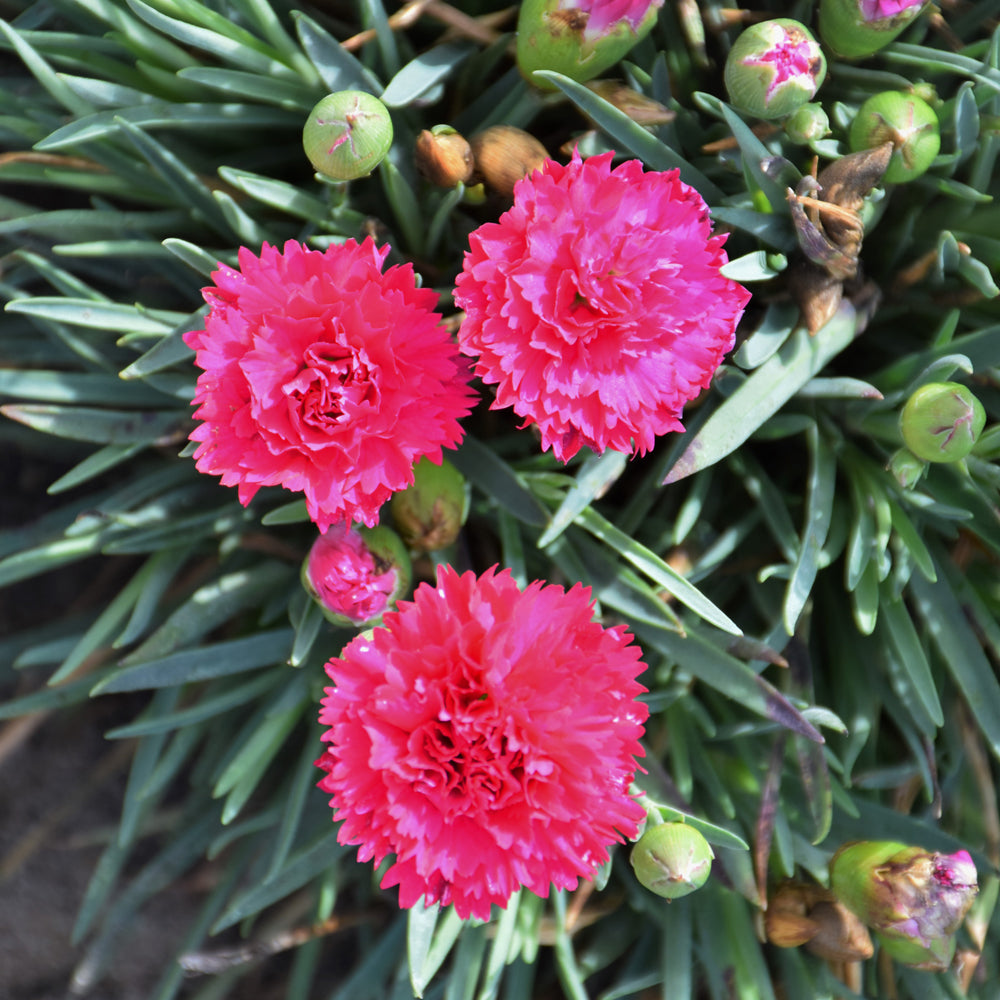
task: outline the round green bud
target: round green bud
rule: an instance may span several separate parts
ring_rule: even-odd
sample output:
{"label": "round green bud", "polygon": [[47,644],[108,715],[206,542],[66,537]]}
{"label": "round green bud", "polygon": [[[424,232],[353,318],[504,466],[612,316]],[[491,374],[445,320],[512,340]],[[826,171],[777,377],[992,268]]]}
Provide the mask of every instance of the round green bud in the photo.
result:
{"label": "round green bud", "polygon": [[900,430],[906,447],[916,456],[926,462],[946,463],[958,461],[970,453],[985,426],[986,416],[983,406],[967,387],[953,382],[925,384],[909,397],[900,414]]}
{"label": "round green bud", "polygon": [[394,494],[390,501],[390,509],[395,526],[401,537],[411,549],[424,552],[440,550],[455,541],[466,519],[469,505],[469,492],[465,479],[457,469],[445,459],[438,466],[424,456],[414,468],[414,482],[407,488]]}
{"label": "round green bud", "polygon": [[878,51],[899,35],[927,6],[927,0],[821,0],[819,10],[819,32],[825,45],[838,56],[845,58],[860,58]]}
{"label": "round green bud", "polygon": [[346,181],[368,175],[386,155],[392,144],[393,130],[389,111],[379,99],[363,91],[347,90],[328,95],[316,104],[308,116],[303,132],[303,144],[306,155],[317,172],[338,181]]}
{"label": "round green bud", "polygon": [[704,836],[692,826],[682,823],[662,823],[648,828],[632,849],[630,860],[638,881],[649,890],[669,900],[683,897],[699,889],[708,879],[714,854]]}
{"label": "round green bud", "polygon": [[822,139],[830,133],[829,120],[825,111],[819,103],[808,103],[801,106],[784,121],[784,130],[789,139],[796,144],[803,145]]}
{"label": "round green bud", "polygon": [[817,42],[805,26],[792,19],[780,18],[751,25],[737,38],[727,58],[724,74],[725,85],[731,101],[736,108],[750,115],[765,119],[777,119],[790,114],[812,99],[826,75],[826,60]]}
{"label": "round green bud", "polygon": [[873,96],[864,102],[850,127],[849,142],[851,150],[855,152],[880,146],[891,141],[895,147],[883,180],[892,183],[902,183],[918,177],[928,169],[940,150],[940,128],[937,115],[928,103],[915,95],[900,91],[888,91]]}

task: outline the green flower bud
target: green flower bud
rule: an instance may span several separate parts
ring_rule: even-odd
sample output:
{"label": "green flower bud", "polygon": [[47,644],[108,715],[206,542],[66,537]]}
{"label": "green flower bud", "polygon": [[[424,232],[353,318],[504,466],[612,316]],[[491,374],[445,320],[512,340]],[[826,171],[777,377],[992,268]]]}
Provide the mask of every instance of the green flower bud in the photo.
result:
{"label": "green flower bud", "polygon": [[900,448],[892,457],[889,463],[889,470],[903,489],[912,489],[927,470],[927,463],[919,458],[906,448]]}
{"label": "green flower bud", "polygon": [[944,463],[957,461],[969,454],[983,430],[987,418],[983,406],[967,387],[955,382],[929,383],[919,388],[909,397],[900,414],[900,430],[906,447],[916,456],[926,462]]}
{"label": "green flower bud", "polygon": [[346,90],[328,95],[316,104],[308,116],[303,133],[303,144],[307,156],[317,172],[338,181],[346,181],[368,175],[384,158],[392,144],[393,130],[389,112],[385,105],[375,97],[363,91]]}
{"label": "green flower bud", "polygon": [[937,116],[931,106],[917,96],[900,91],[888,91],[873,96],[864,102],[850,127],[849,143],[853,152],[877,147],[891,141],[895,148],[883,178],[891,183],[902,183],[918,177],[928,169],[940,150],[940,128]]}
{"label": "green flower bud", "polygon": [[625,0],[610,4],[601,0],[524,0],[520,9],[517,28],[516,59],[521,72],[530,82],[546,90],[556,89],[552,84],[532,76],[534,70],[553,70],[580,82],[592,79],[617,62],[652,29],[664,0]]}
{"label": "green flower bud", "polygon": [[692,826],[682,823],[670,822],[648,827],[632,849],[630,861],[639,882],[654,893],[669,900],[683,897],[699,889],[708,879],[714,854],[704,836]]}
{"label": "green flower bud", "polygon": [[928,5],[927,0],[821,0],[819,11],[819,31],[823,41],[837,56],[848,58],[860,58],[878,51],[900,34]]}
{"label": "green flower bud", "polygon": [[387,527],[366,528],[339,524],[332,526],[316,540],[302,566],[300,576],[302,585],[321,608],[324,616],[335,625],[356,628],[378,623],[382,617],[408,589],[411,576],[409,556],[399,536]]}
{"label": "green flower bud", "polygon": [[737,38],[727,58],[724,76],[726,89],[734,106],[745,113],[764,119],[775,119],[788,115],[812,99],[826,75],[826,60],[817,42],[805,26],[792,19],[781,18],[752,25]]}
{"label": "green flower bud", "polygon": [[891,841],[866,841],[846,845],[837,851],[830,863],[831,889],[839,900],[874,930],[888,952],[899,961],[927,969],[946,969],[955,950],[953,936],[970,908],[978,890],[976,869],[968,852],[963,850],[951,855],[941,854]]}
{"label": "green flower bud", "polygon": [[441,550],[455,541],[467,517],[469,500],[468,488],[464,478],[453,465],[445,459],[437,466],[425,457],[414,466],[414,482],[407,488],[394,494],[390,501],[390,511],[399,534],[410,548],[423,552]]}
{"label": "green flower bud", "polygon": [[803,145],[822,139],[830,133],[829,120],[825,111],[821,105],[816,103],[808,103],[801,106],[784,121],[784,130],[789,139],[796,144]]}

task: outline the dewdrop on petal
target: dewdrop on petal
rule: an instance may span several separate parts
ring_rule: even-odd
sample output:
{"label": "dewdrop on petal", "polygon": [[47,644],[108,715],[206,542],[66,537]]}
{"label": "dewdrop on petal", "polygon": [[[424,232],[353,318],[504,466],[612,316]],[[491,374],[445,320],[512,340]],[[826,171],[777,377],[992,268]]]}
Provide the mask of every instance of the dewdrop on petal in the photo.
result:
{"label": "dewdrop on petal", "polygon": [[314,106],[307,119],[303,133],[303,146],[309,160],[318,173],[338,181],[347,181],[369,175],[390,150],[393,138],[393,130],[389,111],[379,99],[363,91],[345,90],[328,95]]}
{"label": "dewdrop on petal", "polygon": [[528,81],[545,90],[555,90],[554,84],[532,75],[535,70],[552,70],[581,83],[592,79],[617,62],[636,44],[649,33],[656,21],[663,0],[534,0],[526,0],[521,5],[517,27],[516,60],[521,73]]}
{"label": "dewdrop on petal", "polygon": [[891,841],[863,841],[840,847],[830,862],[831,889],[839,900],[875,931],[885,950],[900,962],[929,970],[942,970],[948,967],[955,949],[954,935],[968,912],[978,891],[976,870],[968,851],[961,850],[953,854],[943,854]]}
{"label": "dewdrop on petal", "polygon": [[683,897],[701,888],[708,879],[714,854],[706,839],[697,829],[684,823],[670,822],[648,827],[631,852],[630,861],[639,882],[649,890],[669,900]]}
{"label": "dewdrop on petal", "polygon": [[804,25],[792,19],[780,18],[749,26],[737,39],[727,57],[724,75],[726,89],[734,106],[749,115],[764,119],[774,119],[784,117],[812,99],[826,76],[826,59],[816,40]]}
{"label": "dewdrop on petal", "polygon": [[928,5],[928,0],[821,0],[819,10],[819,33],[825,45],[837,55],[846,58],[860,58],[878,51],[898,36]]}
{"label": "dewdrop on petal", "polygon": [[851,125],[849,136],[850,147],[854,152],[877,147],[891,141],[895,148],[883,179],[890,183],[903,183],[922,175],[931,165],[940,150],[940,128],[938,118],[932,107],[920,97],[901,91],[887,91],[868,98],[861,106]]}
{"label": "dewdrop on petal", "polygon": [[906,447],[918,458],[926,462],[943,463],[959,461],[971,452],[985,425],[986,415],[983,405],[966,386],[952,382],[926,384],[915,391],[904,405],[900,415],[900,430]]}
{"label": "dewdrop on petal", "polygon": [[410,560],[402,541],[395,532],[384,526],[368,528],[338,524],[332,526],[317,538],[301,568],[301,584],[319,606],[327,620],[336,625],[353,628],[362,628],[379,622],[384,612],[391,609],[409,587],[411,576]]}

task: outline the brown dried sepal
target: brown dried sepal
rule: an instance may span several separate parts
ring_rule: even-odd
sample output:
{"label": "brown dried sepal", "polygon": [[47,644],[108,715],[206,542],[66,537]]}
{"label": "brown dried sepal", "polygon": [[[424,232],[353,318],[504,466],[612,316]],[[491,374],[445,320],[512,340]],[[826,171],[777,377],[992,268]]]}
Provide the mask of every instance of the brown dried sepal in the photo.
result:
{"label": "brown dried sepal", "polygon": [[826,167],[816,178],[807,176],[787,195],[794,227],[803,258],[795,261],[789,269],[789,289],[800,309],[802,321],[812,335],[831,319],[843,297],[844,281],[854,281],[859,275],[859,263],[864,231],[860,211],[866,198],[880,181],[888,165],[893,149],[892,142],[887,142],[881,146],[842,157]]}
{"label": "brown dried sepal", "polygon": [[833,962],[861,961],[871,957],[874,949],[868,931],[861,921],[823,887],[787,881],[779,887],[769,901],[765,919],[765,933],[770,942],[780,947],[804,947],[820,957]]}
{"label": "brown dried sepal", "polygon": [[445,188],[454,188],[457,184],[467,182],[472,176],[474,165],[472,149],[468,141],[460,134],[454,131],[433,132],[428,130],[422,130],[417,137],[414,156],[416,165],[421,174],[434,185]]}
{"label": "brown dried sepal", "polygon": [[512,197],[515,184],[535,170],[540,169],[548,158],[547,150],[534,136],[523,130],[509,125],[495,125],[475,135],[470,140],[476,173],[489,187],[508,198]]}
{"label": "brown dried sepal", "polygon": [[603,79],[589,81],[583,85],[638,124],[645,127],[662,125],[674,120],[676,113],[658,102],[625,85],[622,81]]}

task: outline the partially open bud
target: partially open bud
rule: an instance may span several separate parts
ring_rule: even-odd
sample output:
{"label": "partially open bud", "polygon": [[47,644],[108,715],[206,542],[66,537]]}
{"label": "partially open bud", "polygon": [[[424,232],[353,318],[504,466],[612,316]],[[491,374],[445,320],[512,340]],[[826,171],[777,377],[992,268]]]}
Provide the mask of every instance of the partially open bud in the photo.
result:
{"label": "partially open bud", "polygon": [[346,90],[328,95],[316,104],[308,116],[303,133],[303,144],[307,156],[317,172],[338,181],[346,181],[368,175],[386,155],[392,143],[393,131],[390,114],[385,105],[375,97],[363,91]]}
{"label": "partially open bud", "polygon": [[860,58],[878,51],[900,34],[928,5],[928,0],[821,0],[819,11],[819,31],[824,43],[837,55],[846,58]]}
{"label": "partially open bud", "polygon": [[471,147],[465,138],[449,126],[436,126],[431,130],[423,130],[417,137],[415,148],[415,160],[418,170],[433,184],[440,187],[451,188],[470,179],[473,173],[474,163]]}
{"label": "partially open bud", "polygon": [[516,56],[519,69],[529,81],[543,89],[555,89],[551,83],[531,77],[534,70],[553,70],[580,82],[592,79],[617,62],[652,29],[664,0],[523,0],[518,18]]}
{"label": "partially open bud", "polygon": [[781,18],[751,25],[737,38],[727,58],[724,76],[726,89],[734,106],[745,113],[764,119],[774,119],[786,116],[812,99],[826,75],[826,59],[812,34],[800,22],[790,19]]}
{"label": "partially open bud", "polygon": [[639,882],[653,892],[669,900],[683,897],[699,889],[708,880],[714,853],[702,834],[693,827],[684,823],[670,822],[648,827],[632,849],[630,861]]}
{"label": "partially open bud", "polygon": [[409,556],[399,537],[388,527],[367,528],[337,524],[318,537],[302,565],[301,582],[307,591],[320,606],[325,617],[333,624],[358,628],[377,623],[381,618],[408,589],[411,574]]}
{"label": "partially open bud", "polygon": [[869,933],[860,920],[827,890],[815,885],[787,881],[779,887],[769,900],[765,916],[765,932],[769,941],[780,947],[806,946],[811,952],[831,961],[860,961],[871,957],[874,949]]}
{"label": "partially open bud", "polygon": [[509,125],[494,125],[476,134],[470,139],[476,171],[488,186],[508,198],[512,197],[515,183],[536,170],[541,169],[548,157],[547,151],[540,141],[524,130]]}
{"label": "partially open bud", "polygon": [[409,547],[419,551],[435,551],[446,547],[455,541],[466,519],[469,500],[468,489],[464,478],[453,465],[445,459],[437,466],[425,457],[414,466],[414,484],[394,495],[390,501],[390,510],[397,530]]}
{"label": "partially open bud", "polygon": [[796,144],[804,145],[821,139],[830,133],[829,120],[825,111],[819,103],[808,103],[801,106],[784,121],[784,130],[789,139]]}
{"label": "partially open bud", "polygon": [[928,383],[919,388],[909,397],[900,414],[900,430],[906,447],[918,458],[926,462],[944,463],[957,461],[969,454],[983,430],[987,417],[981,403],[968,388],[956,382]]}
{"label": "partially open bud", "polygon": [[900,91],[886,91],[869,98],[862,105],[850,128],[849,143],[853,151],[875,148],[887,142],[893,142],[894,150],[884,177],[887,182],[902,183],[918,177],[928,169],[940,150],[940,128],[937,115],[928,103],[915,95]]}
{"label": "partially open bud", "polygon": [[839,900],[876,931],[886,950],[901,962],[927,969],[944,969],[949,965],[955,946],[953,935],[964,919],[978,891],[976,869],[968,852],[963,850],[951,855],[937,853],[891,841],[866,841],[845,845],[835,854],[830,864],[831,889]]}

